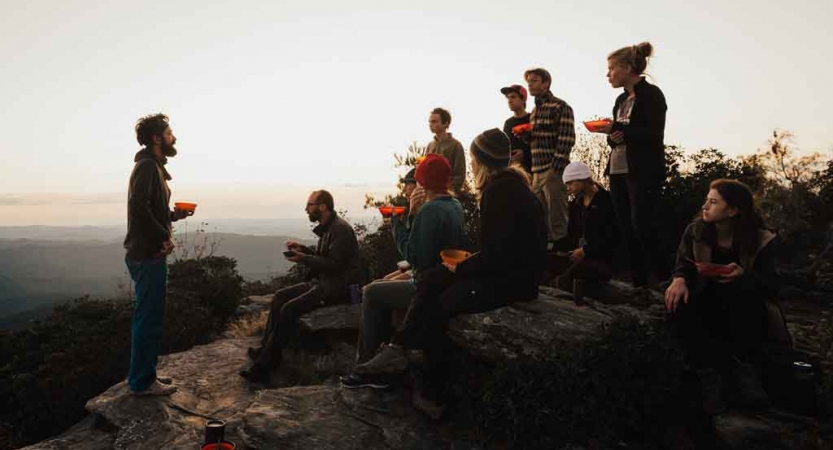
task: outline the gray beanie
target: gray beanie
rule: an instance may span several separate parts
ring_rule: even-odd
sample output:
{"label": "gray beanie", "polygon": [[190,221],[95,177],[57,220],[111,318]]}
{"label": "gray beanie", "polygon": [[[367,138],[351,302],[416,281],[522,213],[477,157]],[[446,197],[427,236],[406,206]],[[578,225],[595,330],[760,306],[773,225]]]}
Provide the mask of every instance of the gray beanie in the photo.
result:
{"label": "gray beanie", "polygon": [[479,135],[472,141],[471,148],[478,162],[486,166],[493,168],[501,168],[508,167],[511,159],[511,144],[507,135],[499,129],[494,128],[485,131]]}

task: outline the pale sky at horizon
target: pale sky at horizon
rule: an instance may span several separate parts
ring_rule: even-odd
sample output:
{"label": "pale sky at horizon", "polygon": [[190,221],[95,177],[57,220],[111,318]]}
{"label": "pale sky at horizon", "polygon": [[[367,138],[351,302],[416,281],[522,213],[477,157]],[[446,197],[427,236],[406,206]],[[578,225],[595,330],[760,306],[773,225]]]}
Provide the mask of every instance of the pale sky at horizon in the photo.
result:
{"label": "pale sky at horizon", "polygon": [[307,191],[317,186],[330,188],[350,209],[358,209],[364,191],[379,192],[395,182],[392,154],[428,140],[427,113],[435,106],[447,107],[453,115],[451,131],[466,147],[478,132],[501,125],[509,113],[498,88],[522,81],[525,68],[544,66],[554,75],[553,92],[571,104],[578,120],[609,114],[617,93],[605,80],[607,53],[649,39],[657,50],[649,70],[669,101],[666,142],[692,150],[713,146],[731,155],[751,153],[764,144],[774,128],[791,129],[801,150],[829,153],[833,145],[826,109],[833,105],[831,0],[799,0],[772,6],[753,1],[523,2],[518,4],[444,1],[261,2],[149,1],[0,1],[0,102],[0,225],[117,223],[124,220],[126,182],[138,147],[132,128],[138,116],[161,111],[169,114],[181,153],[169,164],[175,198],[199,201],[201,212],[214,217],[262,217],[300,213]]}

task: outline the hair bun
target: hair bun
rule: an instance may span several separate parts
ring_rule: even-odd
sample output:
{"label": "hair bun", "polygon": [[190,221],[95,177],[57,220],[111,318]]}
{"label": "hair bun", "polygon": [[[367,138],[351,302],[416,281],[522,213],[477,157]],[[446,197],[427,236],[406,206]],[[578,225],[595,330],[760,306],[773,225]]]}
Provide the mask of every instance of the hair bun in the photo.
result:
{"label": "hair bun", "polygon": [[650,58],[653,54],[653,45],[649,42],[643,42],[636,45],[636,52],[639,57],[644,58]]}

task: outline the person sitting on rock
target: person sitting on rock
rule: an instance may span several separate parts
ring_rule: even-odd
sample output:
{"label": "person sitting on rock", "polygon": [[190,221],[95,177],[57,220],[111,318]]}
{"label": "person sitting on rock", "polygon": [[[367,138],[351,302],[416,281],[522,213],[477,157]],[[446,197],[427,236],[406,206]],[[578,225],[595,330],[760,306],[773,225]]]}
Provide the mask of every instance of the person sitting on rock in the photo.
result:
{"label": "person sitting on rock", "polygon": [[[471,144],[472,169],[481,212],[480,239],[481,251],[456,265],[444,264],[421,274],[417,279],[417,291],[402,324],[389,343],[371,360],[356,367],[356,372],[362,374],[402,374],[410,364],[406,349],[425,350],[426,372],[424,388],[415,390],[414,406],[433,418],[440,418],[444,411],[445,389],[449,352],[446,348],[444,330],[449,318],[459,314],[484,312],[502,307],[516,301],[532,300],[538,297],[538,285],[543,274],[547,242],[547,230],[542,206],[532,190],[528,175],[519,166],[510,166],[511,148],[509,139],[500,129],[490,129],[477,136]],[[412,356],[419,357],[420,352],[408,352]]]}
{"label": "person sitting on rock", "polygon": [[[424,189],[418,186],[415,176],[416,168],[409,171],[401,181],[403,185],[403,196],[409,203],[409,208],[405,225],[409,229],[417,212],[410,205],[412,196],[416,192],[415,199],[419,205],[425,203],[425,193]],[[413,275],[410,263],[406,260],[398,262],[398,269],[388,274],[381,279],[373,282],[384,281],[410,280]],[[384,219],[386,224],[390,225],[390,219]]]}
{"label": "person sitting on rock", "polygon": [[[762,343],[766,332],[767,318],[765,301],[777,295],[781,284],[774,264],[781,238],[767,229],[755,206],[752,191],[744,184],[734,180],[721,179],[712,182],[700,217],[687,227],[678,249],[673,279],[665,294],[666,306],[686,354],[688,364],[697,372],[703,387],[703,407],[708,414],[718,414],[726,408],[723,399],[724,382],[732,386],[745,406],[763,406],[769,403],[754,365],[762,359]],[[704,266],[710,263],[722,266]]]}
{"label": "person sitting on rock", "polygon": [[249,368],[241,371],[240,375],[252,382],[269,382],[271,371],[279,366],[282,358],[282,349],[296,330],[298,319],[303,315],[320,307],[349,301],[349,285],[361,283],[362,273],[357,238],[351,225],[335,213],[333,196],[327,190],[317,190],[310,195],[305,209],[310,221],[320,223],[312,231],[320,238],[315,249],[305,247],[294,241],[286,242],[289,261],[306,266],[309,270],[308,281],[279,290],[274,295],[260,348],[249,348],[249,356],[256,362]]}
{"label": "person sitting on rock", "polygon": [[[413,217],[412,225],[407,227],[408,220],[394,216],[390,221],[399,253],[412,265],[416,278],[421,272],[441,264],[440,251],[447,249],[458,249],[464,247],[465,239],[463,206],[450,194],[452,169],[446,158],[440,155],[430,154],[416,167],[415,178],[426,192],[425,203],[417,196],[411,198],[410,212]],[[369,360],[380,346],[390,338],[393,312],[407,309],[416,291],[414,280],[376,282],[368,285],[363,289],[362,320],[359,333],[357,362],[361,364]],[[352,374],[341,378],[342,385],[347,388],[369,387],[378,388],[388,387],[385,378]]]}
{"label": "person sitting on rock", "polygon": [[613,275],[613,264],[615,252],[619,242],[619,229],[615,226],[616,218],[611,197],[607,190],[593,180],[590,168],[582,162],[573,162],[566,167],[563,174],[563,180],[569,194],[573,197],[569,203],[568,236],[558,244],[564,247],[557,249],[569,253],[558,258],[560,276],[556,280],[558,289],[572,291],[574,280],[578,279],[590,282],[607,282]]}

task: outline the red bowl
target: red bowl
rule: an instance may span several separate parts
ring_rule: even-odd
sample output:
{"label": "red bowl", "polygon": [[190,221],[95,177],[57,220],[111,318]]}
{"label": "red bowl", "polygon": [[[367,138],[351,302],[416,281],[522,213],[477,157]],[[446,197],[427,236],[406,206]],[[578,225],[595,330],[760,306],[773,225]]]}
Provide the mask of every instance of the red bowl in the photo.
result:
{"label": "red bowl", "polygon": [[522,124],[514,126],[511,130],[512,133],[516,135],[522,134],[526,132],[528,132],[532,130],[532,125],[528,123],[526,124]]}
{"label": "red bowl", "polygon": [[218,447],[217,443],[210,443],[204,444],[199,448],[202,450],[235,450],[236,448],[235,443],[228,441],[222,441]]}
{"label": "red bowl", "polygon": [[186,211],[193,211],[196,209],[197,205],[196,203],[182,202],[179,202],[175,203],[175,208],[178,209]]}
{"label": "red bowl", "polygon": [[442,261],[447,264],[455,266],[461,262],[467,259],[471,256],[471,253],[461,250],[443,250],[440,254]]}
{"label": "red bowl", "polygon": [[605,127],[611,123],[611,119],[598,119],[600,120],[586,121],[585,120],[584,124],[587,130],[591,132],[599,132]]}
{"label": "red bowl", "polygon": [[699,274],[703,276],[710,277],[714,277],[722,275],[726,275],[732,272],[732,268],[726,265],[715,264],[711,263],[695,263]]}
{"label": "red bowl", "polygon": [[393,207],[393,214],[398,216],[404,214],[406,209],[404,206],[395,206],[397,207]]}
{"label": "red bowl", "polygon": [[384,206],[378,208],[379,211],[384,218],[388,218],[392,216],[394,209],[393,207],[388,206]]}

